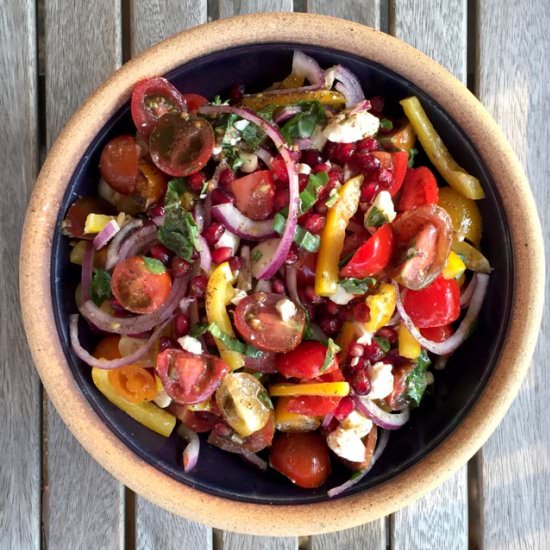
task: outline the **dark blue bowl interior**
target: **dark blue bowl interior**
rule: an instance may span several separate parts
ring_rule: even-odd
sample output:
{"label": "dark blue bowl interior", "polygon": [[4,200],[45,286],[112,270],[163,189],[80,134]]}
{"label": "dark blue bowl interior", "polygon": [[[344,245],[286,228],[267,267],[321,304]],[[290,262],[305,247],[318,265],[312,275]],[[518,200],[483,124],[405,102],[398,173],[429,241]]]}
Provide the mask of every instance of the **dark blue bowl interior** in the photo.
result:
{"label": "dark blue bowl interior", "polygon": [[[479,203],[484,219],[483,248],[495,270],[491,277],[490,287],[475,333],[450,360],[446,369],[435,373],[436,382],[420,407],[412,413],[410,422],[402,429],[392,434],[386,451],[368,476],[352,489],[351,493],[365,490],[389,479],[413,465],[451,433],[467,412],[482,390],[496,362],[509,324],[513,268],[510,234],[498,192],[490,180],[483,162],[464,133],[437,103],[410,82],[382,66],[363,58],[336,50],[298,45],[300,49],[315,57],[324,68],[341,62],[358,76],[368,97],[374,95],[384,95],[389,110],[398,110],[398,100],[414,93],[420,98],[430,118],[459,163],[480,179],[488,197]],[[53,240],[51,284],[57,326],[69,365],[79,386],[98,415],[123,442],[145,461],[182,483],[219,496],[249,502],[291,504],[317,502],[327,500],[326,489],[348,479],[350,472],[333,461],[333,473],[326,486],[315,490],[299,489],[271,469],[263,474],[236,456],[202,443],[199,464],[191,474],[185,474],[181,465],[182,443],[175,434],[167,440],[146,429],[109,403],[93,386],[89,368],[72,354],[68,339],[68,314],[75,312],[74,291],[79,279],[79,270],[69,263],[69,243],[59,230],[61,220],[76,196],[94,194],[99,175],[97,166],[100,152],[106,141],[119,134],[134,131],[128,105],[124,105],[106,124],[90,145],[75,171],[64,198]],[[200,93],[211,99],[218,94],[225,98],[232,83],[243,83],[249,91],[258,91],[287,75],[291,65],[293,45],[284,42],[239,47],[211,54],[179,67],[166,76],[182,91]],[[95,337],[81,325],[82,338],[85,344],[93,345]]]}

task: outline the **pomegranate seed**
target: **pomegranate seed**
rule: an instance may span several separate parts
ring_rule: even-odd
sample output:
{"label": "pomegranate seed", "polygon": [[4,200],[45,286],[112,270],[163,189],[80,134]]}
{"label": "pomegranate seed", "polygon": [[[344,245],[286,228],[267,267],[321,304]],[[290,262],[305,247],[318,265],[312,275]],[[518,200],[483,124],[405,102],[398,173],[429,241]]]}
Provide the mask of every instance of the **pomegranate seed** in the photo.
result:
{"label": "pomegranate seed", "polygon": [[375,362],[383,358],[385,354],[378,344],[377,344],[375,340],[372,340],[371,344],[364,346],[364,353],[363,357],[368,361]]}
{"label": "pomegranate seed", "polygon": [[244,93],[244,86],[241,84],[235,84],[230,87],[229,95],[230,103],[232,104],[236,104],[240,103],[243,97]]}
{"label": "pomegranate seed", "polygon": [[308,183],[309,177],[308,175],[304,174],[299,174],[298,179],[299,177],[299,190],[302,191],[304,190]]}
{"label": "pomegranate seed", "polygon": [[375,151],[379,149],[379,145],[377,140],[371,137],[367,137],[357,142],[357,151],[365,151],[370,152]]}
{"label": "pomegranate seed", "polygon": [[312,172],[317,173],[322,172],[326,172],[328,173],[331,167],[329,164],[325,163],[322,163],[312,167]]}
{"label": "pomegranate seed", "polygon": [[321,328],[327,335],[332,336],[336,335],[339,331],[342,325],[342,321],[336,317],[322,319],[320,324]]}
{"label": "pomegranate seed", "polygon": [[169,265],[171,257],[171,253],[168,248],[161,244],[155,244],[150,250],[150,254],[153,258],[158,260],[165,265]]}
{"label": "pomegranate seed", "polygon": [[165,209],[163,205],[159,204],[155,204],[150,207],[147,211],[147,216],[152,219],[153,218],[164,216],[165,212]]}
{"label": "pomegranate seed", "polygon": [[198,171],[188,176],[187,181],[192,190],[198,193],[201,189],[206,180],[206,176],[203,171]]}
{"label": "pomegranate seed", "polygon": [[229,260],[233,254],[233,249],[230,247],[220,247],[211,251],[212,261],[217,264],[223,263],[225,261]]}
{"label": "pomegranate seed", "polygon": [[212,203],[215,204],[233,203],[235,199],[232,194],[225,190],[220,188],[215,188],[212,193]]}
{"label": "pomegranate seed", "polygon": [[226,424],[223,422],[218,422],[213,426],[213,431],[218,435],[222,437],[228,437],[231,435],[232,431],[230,427]]}
{"label": "pomegranate seed", "polygon": [[352,161],[352,165],[361,171],[372,172],[379,170],[381,165],[380,160],[376,157],[370,153],[365,151],[359,151],[354,154]]}
{"label": "pomegranate seed", "polygon": [[275,206],[275,210],[281,210],[289,205],[289,189],[280,189],[276,191],[274,201]]}
{"label": "pomegranate seed", "polygon": [[339,306],[330,300],[328,300],[326,305],[327,313],[332,316],[337,315],[339,310]]}
{"label": "pomegranate seed", "polygon": [[360,344],[356,342],[354,342],[350,347],[348,353],[349,356],[354,357],[359,357],[363,356],[365,350],[364,349],[363,345]]}
{"label": "pomegranate seed", "polygon": [[370,182],[363,186],[361,190],[361,201],[368,203],[373,200],[378,191],[379,187],[377,183]]}
{"label": "pomegranate seed", "polygon": [[334,158],[330,158],[330,160],[333,160],[339,164],[343,165],[347,163],[350,159],[354,153],[356,147],[355,143],[337,143],[334,153]]}
{"label": "pomegranate seed", "polygon": [[337,150],[337,142],[327,141],[324,147],[323,148],[323,153],[328,160],[334,161],[336,160]]}
{"label": "pomegranate seed", "polygon": [[289,150],[289,155],[294,162],[299,162],[301,159],[302,154],[300,150],[291,150],[293,149]]}
{"label": "pomegranate seed", "polygon": [[181,258],[174,256],[171,261],[171,267],[172,277],[177,278],[182,277],[188,273],[191,268],[191,264],[185,260]]}
{"label": "pomegranate seed", "polygon": [[279,182],[288,183],[288,174],[285,163],[281,156],[277,156],[272,159],[271,166],[271,170],[275,179],[281,181]]}
{"label": "pomegranate seed", "polygon": [[203,275],[199,275],[192,278],[190,282],[190,288],[189,292],[191,296],[202,297],[204,294],[207,284],[207,277]]}
{"label": "pomegranate seed", "polygon": [[333,414],[336,419],[341,422],[353,411],[355,407],[352,398],[347,396],[341,399],[338,405]]}
{"label": "pomegranate seed", "polygon": [[235,273],[239,272],[242,266],[242,261],[240,257],[233,256],[228,260],[231,271],[235,274]]}
{"label": "pomegranate seed", "polygon": [[285,287],[283,283],[280,279],[275,279],[272,283],[272,288],[274,293],[280,294],[284,294],[285,292]]}
{"label": "pomegranate seed", "polygon": [[314,286],[310,285],[307,285],[303,291],[306,301],[311,303],[314,304],[319,304],[323,302],[324,300],[322,297],[318,296],[315,292]]}
{"label": "pomegranate seed", "polygon": [[370,392],[371,385],[367,373],[365,369],[361,369],[354,372],[351,377],[349,381],[355,392],[360,395],[364,395]]}
{"label": "pomegranate seed", "polygon": [[302,151],[302,157],[301,159],[303,163],[307,164],[311,167],[315,166],[319,164],[323,163],[323,158],[317,150],[312,149],[308,150]]}
{"label": "pomegranate seed", "polygon": [[370,311],[368,306],[364,302],[360,302],[353,307],[352,315],[355,321],[360,322],[367,322],[370,317]]}
{"label": "pomegranate seed", "polygon": [[228,168],[227,168],[223,170],[222,170],[219,176],[218,183],[223,187],[228,187],[234,181],[235,177],[235,176],[232,170]]}
{"label": "pomegranate seed", "polygon": [[387,188],[392,182],[393,177],[392,172],[392,171],[385,168],[382,168],[379,173],[378,178],[378,180],[382,186]]}
{"label": "pomegranate seed", "polygon": [[314,208],[316,213],[323,216],[327,214],[328,208],[324,203],[318,202]]}
{"label": "pomegranate seed", "polygon": [[343,171],[341,168],[337,167],[333,167],[328,172],[329,176],[328,185],[330,185],[331,189],[338,183],[342,181],[343,181]]}
{"label": "pomegranate seed", "polygon": [[398,335],[395,329],[391,327],[384,327],[378,330],[376,334],[376,335],[382,338],[386,339],[392,344],[396,343],[398,338]]}
{"label": "pomegranate seed", "polygon": [[180,348],[179,344],[173,339],[169,337],[165,336],[162,336],[159,341],[159,349],[161,352],[167,349],[176,349]]}
{"label": "pomegranate seed", "polygon": [[189,331],[189,319],[187,315],[180,313],[175,317],[174,327],[175,333],[177,337],[181,337],[187,335]]}
{"label": "pomegranate seed", "polygon": [[216,244],[219,240],[225,231],[225,227],[221,224],[217,222],[213,222],[204,230],[202,234],[205,239],[208,243],[208,244],[212,246]]}
{"label": "pomegranate seed", "polygon": [[325,217],[319,214],[315,213],[309,213],[305,215],[305,219],[302,223],[303,227],[308,231],[315,234],[319,233],[323,228],[325,224]]}
{"label": "pomegranate seed", "polygon": [[371,113],[376,115],[381,114],[384,108],[385,101],[383,96],[375,96],[369,99],[369,100],[371,104]]}

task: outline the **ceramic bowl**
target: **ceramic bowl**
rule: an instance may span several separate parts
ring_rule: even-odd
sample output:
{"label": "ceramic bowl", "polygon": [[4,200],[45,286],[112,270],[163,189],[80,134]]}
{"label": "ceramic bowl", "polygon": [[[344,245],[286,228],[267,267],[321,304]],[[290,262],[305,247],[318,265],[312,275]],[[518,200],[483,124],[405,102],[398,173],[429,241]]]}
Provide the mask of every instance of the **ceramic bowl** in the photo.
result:
{"label": "ceramic bowl", "polygon": [[[466,88],[435,62],[396,39],[349,21],[303,14],[263,14],[218,21],[174,36],[129,62],[98,89],[70,121],[50,151],[31,198],[23,238],[21,258],[21,295],[25,326],[37,368],[51,400],[74,435],[101,465],[137,493],[176,513],[223,529],[272,535],[311,534],[350,527],[384,516],[428,492],[463,465],[483,444],[507,410],[525,374],[537,336],[543,293],[543,254],[538,220],[530,189],[519,164],[494,121]],[[416,94],[459,163],[480,179],[488,197],[479,203],[484,219],[483,248],[495,269],[475,334],[456,353],[445,370],[437,373],[435,387],[405,427],[392,435],[389,446],[368,477],[340,499],[328,500],[325,487],[312,491],[297,488],[273,471],[260,473],[237,457],[203,444],[198,467],[188,475],[181,468],[181,443],[175,435],[167,440],[148,431],[106,401],[92,386],[89,370],[71,352],[68,343],[68,314],[74,311],[73,293],[79,274],[68,262],[68,241],[59,234],[60,221],[76,195],[93,194],[98,177],[98,156],[108,138],[133,129],[127,103],[134,83],[145,77],[163,73],[182,90],[210,96],[226,93],[232,83],[242,83],[257,90],[287,75],[295,46],[316,58],[324,68],[340,62],[358,75],[368,95],[383,95],[390,106],[406,95]],[[330,484],[342,482],[350,473],[336,468]]]}

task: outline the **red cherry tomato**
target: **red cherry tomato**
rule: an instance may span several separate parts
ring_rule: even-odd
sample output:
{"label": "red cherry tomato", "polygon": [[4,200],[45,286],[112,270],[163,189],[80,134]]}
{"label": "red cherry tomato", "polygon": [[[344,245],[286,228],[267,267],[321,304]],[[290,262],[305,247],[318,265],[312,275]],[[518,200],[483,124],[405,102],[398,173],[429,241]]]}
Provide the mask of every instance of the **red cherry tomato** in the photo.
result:
{"label": "red cherry tomato", "polygon": [[389,191],[392,197],[395,196],[402,186],[407,171],[408,157],[408,153],[405,151],[400,151],[391,153],[382,151],[376,151],[372,154],[381,161],[381,167],[392,171],[392,180],[387,190]]}
{"label": "red cherry tomato", "polygon": [[100,156],[99,167],[101,175],[106,182],[115,190],[122,194],[131,194],[135,189],[139,172],[138,165],[140,149],[138,146],[134,137],[129,135],[123,135],[114,138],[106,144]]}
{"label": "red cherry tomato", "polygon": [[398,367],[393,367],[392,372],[394,381],[392,393],[387,397],[385,398],[386,402],[392,410],[400,410],[409,404],[405,394],[408,388],[407,379],[409,375],[415,366],[412,362]]}
{"label": "red cherry tomato", "polygon": [[294,349],[300,344],[305,324],[305,315],[303,309],[296,305],[296,313],[288,320],[284,322],[276,306],[277,302],[286,298],[284,295],[260,292],[249,295],[240,301],[235,310],[234,317],[235,327],[244,340],[261,350],[282,353],[286,353]]}
{"label": "red cherry tomato", "polygon": [[460,291],[457,282],[453,279],[447,280],[440,276],[436,279],[428,286],[420,290],[405,290],[402,297],[404,309],[410,317],[414,324],[419,328],[438,327],[452,323],[460,316]]}
{"label": "red cherry tomato", "polygon": [[170,348],[160,353],[157,357],[156,371],[161,379],[166,392],[176,403],[185,404],[194,404],[208,399],[219,386],[221,382],[230,369],[227,364],[218,357],[206,354],[198,355],[192,354],[180,349]]}
{"label": "red cherry tomato", "polygon": [[298,396],[289,398],[286,408],[289,412],[299,414],[310,416],[324,416],[335,411],[341,401],[341,397],[311,396]]}
{"label": "red cherry tomato", "polygon": [[338,368],[338,359],[335,357],[331,364],[322,373],[320,370],[323,365],[327,352],[327,347],[319,342],[313,341],[302,342],[296,349],[277,357],[276,368],[279,373],[288,378],[297,378],[303,380],[309,380]]}
{"label": "red cherry tomato", "polygon": [[151,271],[143,257],[137,256],[120,261],[114,268],[111,281],[113,295],[122,306],[129,311],[140,314],[152,313],[163,305],[170,294],[172,284],[170,276],[167,271],[157,272]]}
{"label": "red cherry tomato", "polygon": [[192,174],[203,168],[211,157],[215,139],[212,127],[206,119],[181,113],[169,113],[161,116],[152,133],[149,140],[151,158],[158,168],[169,175],[180,177]]}
{"label": "red cherry tomato", "polygon": [[390,224],[384,224],[356,251],[349,262],[341,271],[342,277],[349,277],[362,278],[374,275],[383,270],[388,264],[392,254],[393,248],[393,232]]}
{"label": "red cherry tomato", "polygon": [[70,207],[62,223],[62,230],[64,234],[73,238],[79,238],[88,240],[92,240],[96,234],[85,234],[84,229],[87,216],[91,213],[111,215],[117,214],[116,212],[112,205],[111,205],[101,198],[96,196],[87,196],[76,199]]}
{"label": "red cherry tomato", "polygon": [[200,433],[210,431],[216,423],[220,421],[220,417],[217,415],[209,411],[194,411],[190,410],[188,405],[184,405],[176,403],[172,403],[168,409],[186,426],[197,433]]}
{"label": "red cherry tomato", "polygon": [[184,93],[183,97],[187,105],[187,111],[194,113],[202,106],[209,102],[205,97],[199,94],[193,93]]}
{"label": "red cherry tomato", "polygon": [[428,204],[437,204],[439,199],[439,190],[435,176],[429,168],[423,166],[416,168],[410,168],[407,170],[402,190],[397,206],[397,210],[401,212],[413,209]]}
{"label": "red cherry tomato", "polygon": [[275,439],[270,451],[270,463],[272,467],[287,477],[298,486],[304,488],[317,488],[324,484],[331,471],[331,465],[327,446],[321,434],[310,432],[304,433],[281,433]]}
{"label": "red cherry tomato", "polygon": [[138,132],[146,136],[150,135],[161,116],[167,113],[174,113],[185,112],[187,108],[185,100],[181,93],[169,82],[165,79],[161,77],[153,77],[141,81],[136,84],[132,93],[131,106],[131,112],[133,120]]}
{"label": "red cherry tomato", "polygon": [[244,215],[254,220],[264,220],[272,216],[275,202],[275,187],[272,175],[269,170],[261,170],[233,180],[230,185],[230,189],[235,197],[236,206]]}
{"label": "red cherry tomato", "polygon": [[421,334],[426,338],[434,342],[442,342],[448,339],[454,333],[453,329],[451,325],[442,325],[444,326],[430,327],[420,329]]}

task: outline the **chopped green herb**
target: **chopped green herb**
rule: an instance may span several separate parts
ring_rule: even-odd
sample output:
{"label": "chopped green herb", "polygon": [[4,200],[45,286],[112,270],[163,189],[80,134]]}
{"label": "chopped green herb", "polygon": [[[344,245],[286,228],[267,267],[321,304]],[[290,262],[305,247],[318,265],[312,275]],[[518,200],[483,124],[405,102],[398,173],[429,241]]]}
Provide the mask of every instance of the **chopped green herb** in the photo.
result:
{"label": "chopped green herb", "polygon": [[375,336],[374,335],[373,339],[378,345],[384,353],[388,353],[391,349],[391,345],[390,341],[386,338]]}
{"label": "chopped green herb", "polygon": [[97,268],[99,269],[94,269],[90,286],[90,296],[93,302],[99,307],[105,300],[110,299],[112,295],[111,288],[111,276],[107,271]]}
{"label": "chopped green herb", "polygon": [[260,128],[262,127],[252,123],[248,123],[240,132],[242,140],[246,143],[251,150],[256,150],[265,138],[265,132]]}
{"label": "chopped green herb", "polygon": [[364,219],[364,227],[378,227],[388,222],[388,218],[386,217],[385,213],[376,206],[372,206],[367,212]]}
{"label": "chopped green herb", "polygon": [[160,274],[165,273],[166,269],[163,263],[157,259],[152,258],[143,256],[144,263],[149,271],[154,274]]}
{"label": "chopped green herb", "polygon": [[426,371],[431,362],[431,361],[425,349],[417,359],[414,367],[407,377],[406,382],[407,389],[405,393],[408,398],[418,407],[426,389],[427,384],[426,381]]}
{"label": "chopped green herb", "polygon": [[214,100],[212,102],[213,105],[227,105],[229,104],[229,100],[222,101],[221,98],[221,96],[217,95],[214,98]]}
{"label": "chopped green herb", "polygon": [[333,340],[332,338],[328,338],[327,347],[327,351],[322,365],[319,370],[320,374],[330,367],[334,361],[336,355],[341,349]]}
{"label": "chopped green herb", "polygon": [[342,279],[339,283],[345,290],[351,294],[355,294],[359,295],[364,294],[370,289],[376,285],[377,281],[376,277],[367,277],[362,279],[354,278],[350,278]]}
{"label": "chopped green herb", "polygon": [[263,255],[260,249],[254,249],[254,250],[251,255],[251,258],[253,262],[257,262],[261,259]]}
{"label": "chopped green herb", "polygon": [[233,172],[239,169],[244,163],[242,159],[239,154],[239,150],[235,146],[222,144],[222,151],[225,159],[227,163],[230,167]]}
{"label": "chopped green herb", "polygon": [[[326,345],[328,344],[328,338],[319,326],[316,324],[308,321],[305,328],[303,335],[303,339],[307,341],[318,341]],[[303,310],[306,311],[306,315],[308,310]]]}
{"label": "chopped green herb", "polygon": [[318,192],[323,186],[327,184],[329,178],[327,172],[320,172],[318,173],[312,173],[309,175],[308,182],[304,190],[300,194],[300,214],[303,214],[310,210],[317,200]]}
{"label": "chopped green herb", "polygon": [[394,126],[393,127],[393,122],[390,120],[385,118],[381,118],[383,119],[380,119],[380,128],[384,130],[392,130]]}
{"label": "chopped green herb", "polygon": [[288,143],[293,143],[295,139],[306,138],[311,137],[317,125],[323,125],[326,120],[325,108],[317,101],[311,102],[300,102],[297,104],[301,107],[302,111],[294,116],[285,123],[281,129],[281,133]]}
{"label": "chopped green herb", "polygon": [[213,337],[221,341],[227,349],[246,355],[252,358],[259,359],[263,358],[263,352],[253,346],[246,344],[222,331],[220,327],[215,323],[211,323],[209,324],[197,324],[192,327],[189,334],[194,337],[201,336],[207,332],[211,333]]}
{"label": "chopped green herb", "polygon": [[338,202],[339,198],[339,193],[335,190],[331,193],[329,197],[325,202],[325,206],[327,206],[327,208],[331,208]]}
{"label": "chopped green herb", "polygon": [[209,186],[209,181],[207,178],[203,184],[200,191],[199,196],[201,198],[205,198],[207,194]]}
{"label": "chopped green herb", "polygon": [[418,149],[414,148],[412,148],[408,151],[409,155],[408,162],[408,167],[413,167],[416,155],[419,153]]}
{"label": "chopped green herb", "polygon": [[[320,245],[320,237],[309,232],[297,224],[293,240],[296,244],[308,252],[317,252]],[[274,216],[273,229],[279,234],[283,233],[286,222],[286,217],[280,212]]]}

